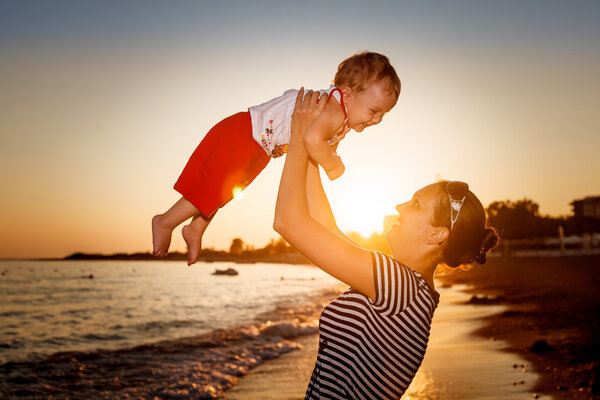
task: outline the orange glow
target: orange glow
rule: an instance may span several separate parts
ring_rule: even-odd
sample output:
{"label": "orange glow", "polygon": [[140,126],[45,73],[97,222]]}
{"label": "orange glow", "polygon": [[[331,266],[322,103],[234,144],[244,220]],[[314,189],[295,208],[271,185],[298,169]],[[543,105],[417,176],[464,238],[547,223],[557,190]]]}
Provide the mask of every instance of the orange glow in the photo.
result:
{"label": "orange glow", "polygon": [[339,226],[343,231],[356,231],[364,237],[368,237],[375,232],[381,232],[383,228],[383,222],[384,216],[393,213],[394,197],[389,191],[389,185],[386,185],[383,178],[377,177],[368,177],[370,178],[352,176],[352,179],[346,179],[343,185],[337,188],[339,191],[336,195],[331,197],[332,207]]}
{"label": "orange glow", "polygon": [[239,187],[235,187],[232,194],[234,200],[238,200],[243,198],[243,188]]}

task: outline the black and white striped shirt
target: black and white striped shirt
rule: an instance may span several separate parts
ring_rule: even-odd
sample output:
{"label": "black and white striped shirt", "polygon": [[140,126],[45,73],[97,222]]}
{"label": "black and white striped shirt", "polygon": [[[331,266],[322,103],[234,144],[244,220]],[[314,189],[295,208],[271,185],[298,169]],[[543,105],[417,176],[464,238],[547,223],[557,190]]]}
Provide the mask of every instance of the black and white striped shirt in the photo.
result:
{"label": "black and white striped shirt", "polygon": [[308,388],[305,399],[399,399],[407,388],[421,363],[428,343],[431,321],[439,300],[439,294],[429,287],[420,274],[384,254],[372,252],[376,297],[374,301],[361,293],[351,288],[325,307],[319,322],[319,347],[317,361]]}

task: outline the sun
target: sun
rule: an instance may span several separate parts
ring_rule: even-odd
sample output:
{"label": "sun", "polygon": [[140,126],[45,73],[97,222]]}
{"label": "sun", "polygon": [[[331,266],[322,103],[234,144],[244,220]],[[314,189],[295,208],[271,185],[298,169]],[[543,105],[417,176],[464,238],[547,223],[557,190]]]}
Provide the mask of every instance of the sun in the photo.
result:
{"label": "sun", "polygon": [[379,182],[374,178],[369,181],[362,181],[358,184],[346,184],[335,189],[335,193],[331,193],[330,198],[331,205],[338,225],[341,230],[347,232],[352,231],[357,232],[364,237],[370,237],[374,232],[382,233],[383,229],[384,217],[394,213],[394,200],[383,183]]}

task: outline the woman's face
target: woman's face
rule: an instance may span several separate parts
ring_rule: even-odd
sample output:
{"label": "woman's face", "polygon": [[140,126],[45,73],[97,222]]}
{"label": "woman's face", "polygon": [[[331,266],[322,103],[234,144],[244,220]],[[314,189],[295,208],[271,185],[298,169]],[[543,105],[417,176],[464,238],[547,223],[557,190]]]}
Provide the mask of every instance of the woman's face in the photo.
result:
{"label": "woman's face", "polygon": [[[400,261],[412,259],[419,248],[425,248],[429,236],[434,228],[431,224],[433,217],[439,191],[439,184],[432,184],[422,188],[415,193],[410,201],[396,205],[396,208],[399,213],[397,221],[386,234],[386,238],[392,251],[393,256]],[[412,253],[406,257],[407,252]]]}

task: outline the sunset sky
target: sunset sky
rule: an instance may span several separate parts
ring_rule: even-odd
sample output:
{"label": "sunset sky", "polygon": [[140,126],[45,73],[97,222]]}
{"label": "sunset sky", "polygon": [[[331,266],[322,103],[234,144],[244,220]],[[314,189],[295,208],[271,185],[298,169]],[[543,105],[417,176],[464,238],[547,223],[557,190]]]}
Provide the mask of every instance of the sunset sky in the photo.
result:
{"label": "sunset sky", "polygon": [[[277,96],[290,88],[328,88],[340,61],[365,48],[387,54],[402,80],[402,93],[396,106],[379,125],[359,134],[352,131],[338,149],[347,167],[342,178],[325,184],[341,229],[368,234],[382,229],[383,216],[394,212],[394,204],[408,200],[414,191],[438,178],[466,180],[485,205],[494,200],[530,198],[540,204],[541,214],[569,215],[571,200],[600,193],[600,1],[294,1],[0,1],[0,257],[62,257],[76,251],[105,253],[151,251],[150,218],[166,209],[180,196],[171,188],[192,151],[216,121]],[[204,245],[227,249],[235,236],[258,247],[277,236],[271,225],[283,158],[275,159],[239,199],[222,208],[204,236]],[[176,230],[171,249],[185,251],[184,242]]]}

